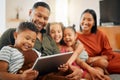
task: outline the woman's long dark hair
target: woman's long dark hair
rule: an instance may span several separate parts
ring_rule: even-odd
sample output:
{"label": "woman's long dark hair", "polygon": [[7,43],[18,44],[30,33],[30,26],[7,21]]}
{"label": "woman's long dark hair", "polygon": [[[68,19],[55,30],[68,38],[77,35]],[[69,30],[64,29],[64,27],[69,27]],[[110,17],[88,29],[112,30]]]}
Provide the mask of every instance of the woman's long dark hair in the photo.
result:
{"label": "woman's long dark hair", "polygon": [[[82,14],[83,15],[85,13],[89,13],[93,16],[94,22],[94,24],[91,30],[91,33],[96,33],[97,29],[97,19],[96,12],[94,10],[90,9],[86,9]],[[80,31],[82,31],[81,25],[80,27]]]}

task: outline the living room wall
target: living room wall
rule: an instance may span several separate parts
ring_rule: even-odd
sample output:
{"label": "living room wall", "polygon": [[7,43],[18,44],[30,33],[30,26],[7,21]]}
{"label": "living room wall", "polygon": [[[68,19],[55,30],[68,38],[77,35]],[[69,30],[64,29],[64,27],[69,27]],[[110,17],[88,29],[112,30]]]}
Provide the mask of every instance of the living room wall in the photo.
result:
{"label": "living room wall", "polygon": [[[17,27],[17,25],[18,25],[20,21],[27,20],[29,17],[28,12],[29,14],[29,10],[36,1],[41,1],[39,0],[2,0],[0,1],[4,1],[0,3],[1,4],[0,6],[4,5],[2,4],[5,3],[4,7],[6,8],[1,7],[3,8],[0,7],[1,8],[1,12],[3,12],[4,10],[4,12],[1,16],[1,17],[3,16],[5,17],[1,19],[1,22],[4,21],[3,23],[4,25],[2,29],[0,30],[4,32],[6,30],[5,29],[13,27]],[[99,0],[95,0],[91,2],[92,1],[84,0],[67,0],[68,1],[68,10],[66,10],[67,12],[68,13],[66,18],[68,22],[67,21],[68,25],[76,24],[75,25],[77,26],[77,30],[80,28],[78,27],[81,13],[87,8],[90,8],[95,10],[97,14],[98,18],[97,17],[98,21],[99,24],[99,14],[100,16],[99,9]],[[46,2],[50,5],[51,9],[51,13],[50,17],[49,22],[53,22],[56,21],[56,17],[59,16],[59,15],[56,15],[56,2],[59,2],[59,0],[41,0],[45,2]],[[19,14],[19,19],[16,19],[16,9],[18,8],[20,9]],[[62,13],[66,11],[64,10],[63,12],[61,8],[61,7],[58,7],[59,10],[61,10],[60,15],[61,15],[63,15]],[[62,6],[66,0],[65,0],[63,0],[63,4],[62,2],[61,5]],[[59,21],[58,19],[57,21]],[[65,23],[64,21],[63,23]],[[3,28],[4,30],[2,30]]]}
{"label": "living room wall", "polygon": [[5,28],[5,3],[6,1],[5,0],[1,0],[0,3],[0,35],[4,32]]}

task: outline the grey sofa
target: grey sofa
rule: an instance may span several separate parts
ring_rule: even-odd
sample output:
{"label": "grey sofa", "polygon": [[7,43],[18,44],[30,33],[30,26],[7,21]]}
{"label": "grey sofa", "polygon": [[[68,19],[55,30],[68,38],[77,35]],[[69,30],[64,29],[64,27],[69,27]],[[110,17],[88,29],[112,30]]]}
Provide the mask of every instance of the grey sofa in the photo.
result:
{"label": "grey sofa", "polygon": [[120,74],[111,74],[110,76],[112,80],[120,80]]}

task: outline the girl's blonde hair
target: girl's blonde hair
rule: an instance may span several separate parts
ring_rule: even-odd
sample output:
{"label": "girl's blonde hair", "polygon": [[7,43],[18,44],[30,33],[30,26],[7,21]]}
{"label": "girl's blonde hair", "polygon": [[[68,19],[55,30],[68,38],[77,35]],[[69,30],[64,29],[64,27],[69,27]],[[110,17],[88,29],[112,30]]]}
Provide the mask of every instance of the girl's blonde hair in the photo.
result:
{"label": "girl's blonde hair", "polygon": [[62,22],[51,22],[53,23],[48,23],[47,27],[46,28],[46,32],[49,36],[50,34],[50,26],[52,25],[56,25],[56,24],[61,26],[62,31],[63,33],[64,28],[64,24],[63,26]]}
{"label": "girl's blonde hair", "polygon": [[[50,26],[53,25],[60,25],[62,30],[62,34],[63,34],[64,28],[65,28],[62,22],[51,22],[53,23],[48,23],[48,25],[46,27],[46,35],[47,33],[50,37]],[[60,44],[64,44],[63,37],[62,40],[61,39]]]}

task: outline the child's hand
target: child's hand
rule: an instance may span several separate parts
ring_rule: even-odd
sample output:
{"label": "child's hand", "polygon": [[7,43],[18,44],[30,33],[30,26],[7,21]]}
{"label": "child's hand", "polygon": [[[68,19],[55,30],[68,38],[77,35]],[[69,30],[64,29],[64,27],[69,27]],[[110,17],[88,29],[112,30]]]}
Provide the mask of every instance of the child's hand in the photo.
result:
{"label": "child's hand", "polygon": [[22,80],[33,80],[37,78],[38,74],[39,73],[35,70],[30,69],[26,70],[25,70],[21,76],[22,78]]}
{"label": "child's hand", "polygon": [[58,70],[65,72],[69,69],[68,63],[64,64],[59,66],[61,67],[58,67]]}

